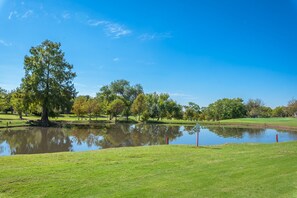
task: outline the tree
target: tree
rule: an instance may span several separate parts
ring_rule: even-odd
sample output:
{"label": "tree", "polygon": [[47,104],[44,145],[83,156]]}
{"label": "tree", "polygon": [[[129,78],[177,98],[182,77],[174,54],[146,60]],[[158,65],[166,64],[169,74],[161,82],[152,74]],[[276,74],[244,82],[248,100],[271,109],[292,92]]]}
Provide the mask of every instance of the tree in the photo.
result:
{"label": "tree", "polygon": [[[139,94],[143,93],[143,89],[141,85],[137,84],[133,86],[131,86],[129,81],[125,80],[118,80],[111,82],[111,84],[110,85],[106,85],[101,88],[99,93],[97,93],[97,97],[101,98],[104,101],[106,101],[102,103],[107,105],[107,107],[108,107],[110,103],[116,99],[116,98],[120,99],[124,102],[125,106],[123,113],[126,117],[127,121],[131,113],[131,106],[136,98]],[[108,108],[105,109],[107,109],[106,113],[110,115],[111,115],[109,111],[108,113]]]}
{"label": "tree", "polygon": [[18,113],[20,119],[22,119],[22,115],[23,113],[26,109],[25,106],[26,108],[25,101],[25,95],[24,91],[19,88],[16,89],[16,90],[12,92],[11,103],[12,106],[14,111]]}
{"label": "tree", "polygon": [[72,108],[72,112],[78,117],[78,119],[83,116],[83,115],[87,113],[86,109],[87,97],[85,96],[79,96],[75,98],[74,101]]}
{"label": "tree", "polygon": [[184,107],[186,108],[185,109],[184,116],[186,120],[196,120],[196,122],[199,118],[200,113],[201,113],[199,105],[195,104],[197,103],[189,102],[189,105]]}
{"label": "tree", "polygon": [[273,108],[272,115],[274,117],[287,117],[288,115],[287,108],[283,106],[280,106],[276,107],[274,110]]}
{"label": "tree", "polygon": [[5,111],[6,114],[8,111],[12,111],[10,112],[13,113],[12,108],[10,102],[11,104],[11,92],[10,94],[7,90],[3,89],[0,86],[0,111]]}
{"label": "tree", "polygon": [[166,118],[169,119],[182,119],[183,117],[183,113],[182,109],[183,109],[182,105],[177,104],[177,102],[176,102],[171,99],[166,102]]}
{"label": "tree", "polygon": [[289,101],[288,104],[288,111],[290,116],[292,116],[297,117],[297,100],[295,99],[293,99]]}
{"label": "tree", "polygon": [[138,116],[138,120],[140,120],[140,118],[141,114],[145,111],[147,107],[146,98],[144,94],[142,93],[138,95],[134,101],[131,107],[131,109],[132,113],[133,113]]}
{"label": "tree", "polygon": [[113,81],[110,85],[110,88],[112,92],[113,93],[123,100],[123,101],[125,105],[124,111],[123,113],[125,117],[126,115],[126,120],[128,120],[128,119],[131,114],[131,106],[136,98],[139,94],[143,93],[143,89],[141,85],[139,84],[134,85],[136,86],[131,86],[129,81],[125,80],[115,80],[117,81]]}
{"label": "tree", "polygon": [[254,118],[257,117],[263,117],[261,116],[262,114],[262,107],[264,107],[264,104],[262,100],[258,99],[249,99],[247,103],[246,102],[247,116],[250,117]]}
{"label": "tree", "polygon": [[120,99],[115,99],[115,100],[111,102],[109,106],[109,111],[111,112],[112,118],[111,116],[111,120],[114,116],[116,121],[118,115],[123,112],[123,111],[125,107],[125,103]]}
{"label": "tree", "polygon": [[207,114],[208,119],[216,120],[229,119],[236,118],[240,118],[245,117],[246,113],[246,108],[244,104],[243,105],[243,100],[240,98],[229,99],[227,98],[222,98],[224,99],[220,99],[213,103],[208,106],[204,113],[208,113]]}
{"label": "tree", "polygon": [[30,49],[30,56],[26,55],[24,61],[25,76],[22,80],[22,86],[25,91],[30,93],[30,103],[38,103],[41,105],[42,109],[41,121],[44,126],[49,126],[49,115],[56,110],[62,109],[66,107],[71,103],[71,99],[75,98],[76,92],[74,86],[72,82],[76,75],[73,71],[72,73],[73,66],[67,62],[64,57],[64,53],[60,48],[61,44],[47,40],[41,43],[43,44],[37,46]]}
{"label": "tree", "polygon": [[4,89],[0,87],[0,111],[4,111],[6,105],[6,101],[7,91]]}

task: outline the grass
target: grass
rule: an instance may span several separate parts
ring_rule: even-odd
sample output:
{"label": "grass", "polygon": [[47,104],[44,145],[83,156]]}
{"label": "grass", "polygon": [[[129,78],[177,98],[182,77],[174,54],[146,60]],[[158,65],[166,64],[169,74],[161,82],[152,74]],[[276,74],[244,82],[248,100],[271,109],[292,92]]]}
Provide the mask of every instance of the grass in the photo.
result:
{"label": "grass", "polygon": [[110,149],[88,152],[27,155],[1,157],[0,164],[0,197],[297,197],[297,142],[274,144],[231,144],[219,146],[202,147],[184,146],[172,146],[172,145]]}
{"label": "grass", "polygon": [[[251,126],[266,127],[292,129],[297,129],[297,118],[241,118],[237,119],[233,119],[217,121],[199,121],[200,124],[205,125],[220,125]],[[33,116],[23,116],[24,120],[20,120],[18,116],[14,114],[0,114],[0,128],[7,127],[7,122],[9,127],[22,126],[28,126],[27,120],[37,120],[41,117]],[[58,117],[50,119],[53,121],[60,122],[70,124],[89,124],[90,122],[88,117],[85,117],[79,120],[75,115],[69,114],[63,114]],[[197,121],[179,120],[172,120],[168,119],[156,120],[150,119],[147,123],[166,124],[176,124],[193,125],[197,123]],[[114,122],[108,120],[106,116],[102,116],[97,118],[92,118],[92,123],[109,122]],[[137,121],[136,117],[130,116],[128,122],[132,123]],[[117,120],[124,123],[127,118],[121,117]]]}
{"label": "grass", "polygon": [[278,128],[297,128],[297,118],[287,117],[289,118],[247,118],[231,119],[211,122],[203,122],[201,123],[206,125],[208,124],[212,124],[219,125],[217,124],[228,125],[232,125],[251,126],[267,127]]}

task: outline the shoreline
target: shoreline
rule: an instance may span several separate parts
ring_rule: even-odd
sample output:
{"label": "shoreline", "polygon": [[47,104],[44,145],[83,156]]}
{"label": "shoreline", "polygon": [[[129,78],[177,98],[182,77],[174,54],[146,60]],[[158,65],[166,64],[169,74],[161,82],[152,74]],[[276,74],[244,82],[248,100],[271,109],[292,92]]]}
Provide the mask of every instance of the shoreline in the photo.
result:
{"label": "shoreline", "polygon": [[[91,122],[87,121],[51,121],[52,125],[50,127],[63,127],[67,128],[75,126],[78,127],[91,127],[98,126],[104,124],[147,124],[170,125],[180,125],[193,126],[197,124],[198,124],[203,127],[224,127],[251,128],[263,128],[267,129],[269,128],[279,130],[290,130],[297,131],[297,126],[292,126],[282,125],[270,123],[257,123],[235,122],[237,123],[216,121],[215,122],[203,121],[193,122],[195,121],[173,121],[175,122],[169,121],[151,121],[145,122],[129,121],[121,120],[114,122],[116,121],[100,120],[96,121],[92,120]],[[0,129],[10,128],[29,127],[42,127],[42,125],[38,124],[39,123],[34,121],[29,123],[27,122],[23,124],[19,124],[19,123],[14,125],[13,123],[8,124],[8,126],[0,126]]]}

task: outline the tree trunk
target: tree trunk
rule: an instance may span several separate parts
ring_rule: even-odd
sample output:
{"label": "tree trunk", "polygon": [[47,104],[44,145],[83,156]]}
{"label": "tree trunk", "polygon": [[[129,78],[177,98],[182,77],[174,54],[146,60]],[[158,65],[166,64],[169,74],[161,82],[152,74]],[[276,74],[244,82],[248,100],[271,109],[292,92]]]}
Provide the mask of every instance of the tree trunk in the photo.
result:
{"label": "tree trunk", "polygon": [[18,114],[19,114],[19,118],[22,120],[23,119],[22,115],[22,111],[19,111]]}
{"label": "tree trunk", "polygon": [[49,126],[48,112],[48,108],[45,106],[43,106],[42,110],[42,114],[41,121],[43,126]]}

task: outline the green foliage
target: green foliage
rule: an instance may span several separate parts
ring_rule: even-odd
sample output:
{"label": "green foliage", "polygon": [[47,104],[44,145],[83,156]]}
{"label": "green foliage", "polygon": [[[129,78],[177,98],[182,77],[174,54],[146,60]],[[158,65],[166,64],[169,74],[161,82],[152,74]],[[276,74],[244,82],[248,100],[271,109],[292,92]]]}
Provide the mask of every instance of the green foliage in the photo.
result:
{"label": "green foliage", "polygon": [[189,120],[196,120],[196,122],[199,118],[201,113],[199,105],[195,104],[197,103],[189,102],[189,105],[187,106],[183,106],[185,107],[184,118],[184,119]]}
{"label": "green foliage", "polygon": [[42,122],[48,125],[48,117],[50,113],[63,109],[71,105],[71,101],[76,95],[75,89],[72,81],[76,75],[73,71],[72,73],[73,66],[67,62],[64,58],[64,54],[60,48],[62,44],[46,40],[42,44],[37,46],[30,49],[30,55],[25,57],[24,62],[25,76],[22,80],[22,87],[26,93],[30,93],[27,95],[29,103],[35,103],[41,105],[42,109]]}
{"label": "green foliage", "polygon": [[116,99],[110,103],[108,108],[111,114],[111,120],[113,116],[114,117],[115,117],[116,120],[117,118],[117,116],[122,113],[125,108],[125,103],[120,99]]}
{"label": "green foliage", "polygon": [[272,117],[286,117],[288,116],[288,112],[286,107],[282,106],[279,106],[272,110]]}
{"label": "green foliage", "polygon": [[0,111],[5,111],[6,114],[8,110],[9,111],[12,111],[11,104],[10,105],[11,99],[11,92],[10,94],[7,90],[3,89],[0,86]]}
{"label": "green foliage", "polygon": [[272,115],[272,109],[270,107],[266,107],[263,102],[262,100],[258,99],[249,99],[247,103],[246,102],[247,116],[249,117],[256,118],[265,117],[263,118],[271,117]]}
{"label": "green foliage", "polygon": [[292,99],[292,100],[288,102],[288,112],[290,116],[292,116],[297,117],[297,100],[296,99]]}
{"label": "green foliage", "polygon": [[129,81],[125,80],[118,80],[111,82],[111,84],[110,85],[106,85],[101,88],[99,93],[97,93],[97,97],[104,101],[106,112],[107,114],[111,115],[111,111],[110,113],[107,107],[111,104],[110,103],[116,99],[120,99],[124,102],[125,106],[123,112],[123,113],[126,117],[127,121],[129,119],[128,118],[131,114],[131,107],[134,101],[139,94],[143,93],[143,89],[141,85],[137,84],[133,86],[131,86]]}
{"label": "green foliage", "polygon": [[78,117],[78,119],[83,116],[83,115],[87,113],[86,106],[86,105],[88,98],[85,96],[79,96],[75,98],[72,108],[72,112]]}
{"label": "green foliage", "polygon": [[12,92],[11,103],[12,106],[14,111],[17,112],[20,118],[21,120],[22,118],[22,113],[26,111],[25,98],[25,94],[23,90],[19,88],[16,89],[16,90]]}
{"label": "green foliage", "polygon": [[142,93],[138,95],[134,101],[131,107],[131,111],[133,114],[138,116],[138,120],[140,120],[140,118],[141,114],[145,111],[147,107],[146,98],[144,94]]}
{"label": "green foliage", "polygon": [[208,113],[206,113],[208,118],[214,120],[220,120],[225,119],[240,118],[245,117],[246,113],[246,108],[244,104],[243,105],[243,100],[240,98],[236,98],[232,99],[224,98],[225,99],[220,99],[216,101],[216,102],[209,105],[206,111]]}

